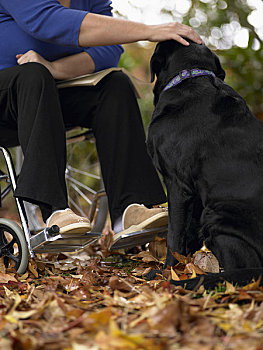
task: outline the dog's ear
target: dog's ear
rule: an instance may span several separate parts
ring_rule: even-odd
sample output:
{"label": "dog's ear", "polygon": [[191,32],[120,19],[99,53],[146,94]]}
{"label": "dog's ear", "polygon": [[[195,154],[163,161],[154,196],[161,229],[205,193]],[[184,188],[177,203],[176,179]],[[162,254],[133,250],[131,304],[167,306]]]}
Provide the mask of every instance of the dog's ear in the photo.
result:
{"label": "dog's ear", "polygon": [[225,72],[221,65],[219,58],[215,55],[213,56],[215,56],[216,72],[215,71],[216,76],[222,80],[226,79],[225,78]]}
{"label": "dog's ear", "polygon": [[159,53],[158,52],[156,49],[152,57],[150,62],[151,78],[151,82],[153,82],[155,78],[155,74],[157,77],[160,71],[163,66],[164,62],[164,56]]}

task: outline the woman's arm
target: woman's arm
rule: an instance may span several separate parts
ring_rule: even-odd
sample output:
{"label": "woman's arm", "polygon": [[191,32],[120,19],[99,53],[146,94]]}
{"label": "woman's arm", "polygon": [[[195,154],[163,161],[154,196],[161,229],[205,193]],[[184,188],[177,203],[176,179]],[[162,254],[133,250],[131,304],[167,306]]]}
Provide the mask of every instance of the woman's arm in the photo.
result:
{"label": "woman's arm", "polygon": [[135,42],[140,40],[161,41],[172,39],[176,40],[187,46],[188,42],[182,37],[188,38],[198,43],[202,43],[200,36],[191,28],[185,25],[176,22],[172,23],[157,25],[146,25],[141,23],[129,21],[79,10],[75,10],[64,7],[56,0],[28,0],[24,1],[18,0],[0,0],[0,4],[6,9],[6,13],[12,17],[18,26],[34,38],[44,41],[59,45],[76,47],[79,45],[83,47],[92,46],[101,46]]}
{"label": "woman's arm", "polygon": [[[120,57],[124,50],[121,45],[111,45],[109,46],[96,46],[85,48],[84,46],[83,50],[87,52],[92,58],[95,64],[95,71],[99,71],[105,69],[118,66]],[[85,8],[90,12],[96,14],[108,16],[112,17],[112,6],[111,0],[91,0],[84,3],[88,4],[88,2],[90,7]]]}
{"label": "woman's arm", "polygon": [[32,49],[24,54],[18,54],[16,57],[19,65],[30,62],[35,62],[43,64],[51,73],[55,79],[62,80],[70,79],[79,76],[91,73],[93,73],[95,69],[95,65],[93,60],[89,54],[85,52],[80,53],[69,56],[56,60],[52,62],[46,60]]}
{"label": "woman's arm", "polygon": [[95,64],[93,60],[90,55],[86,52],[83,52],[76,54],[59,59],[51,62],[53,69],[53,75],[55,79],[63,80],[68,79],[87,74],[93,73],[95,70]]}
{"label": "woman's arm", "polygon": [[158,25],[146,25],[141,23],[114,18],[106,16],[88,13],[84,18],[81,24],[79,35],[79,46],[97,46],[121,44],[134,42],[142,40],[146,40],[155,42],[173,39],[185,45],[190,45],[184,38],[187,38],[201,44],[202,40],[198,34],[191,28],[183,24],[177,22]]}

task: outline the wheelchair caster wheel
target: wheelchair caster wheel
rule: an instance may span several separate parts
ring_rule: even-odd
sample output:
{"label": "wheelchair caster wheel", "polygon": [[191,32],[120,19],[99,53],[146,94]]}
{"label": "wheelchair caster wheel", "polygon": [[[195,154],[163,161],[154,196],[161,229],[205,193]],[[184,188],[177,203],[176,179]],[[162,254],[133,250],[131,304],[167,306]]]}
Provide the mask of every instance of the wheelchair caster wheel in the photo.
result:
{"label": "wheelchair caster wheel", "polygon": [[0,219],[0,257],[3,257],[5,267],[14,266],[18,273],[22,274],[26,271],[28,263],[29,258],[29,254],[28,247],[23,231],[18,224],[8,219]]}

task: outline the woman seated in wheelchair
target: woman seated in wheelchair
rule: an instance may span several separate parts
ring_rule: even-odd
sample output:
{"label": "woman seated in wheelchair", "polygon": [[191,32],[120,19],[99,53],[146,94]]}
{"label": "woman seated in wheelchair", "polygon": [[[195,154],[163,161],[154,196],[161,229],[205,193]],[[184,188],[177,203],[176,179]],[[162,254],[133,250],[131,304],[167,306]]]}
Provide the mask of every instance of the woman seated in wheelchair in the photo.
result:
{"label": "woman seated in wheelchair", "polygon": [[158,41],[173,39],[187,45],[186,37],[201,44],[201,38],[190,28],[182,24],[176,23],[157,25],[149,25],[113,18],[111,14],[111,0],[0,0],[0,127],[16,130],[24,156],[24,160],[14,195],[39,206],[46,225],[59,225],[61,233],[84,233],[92,229],[88,218],[77,216],[68,206],[65,178],[66,157],[65,126],[79,126],[92,128],[94,134],[105,187],[108,198],[110,215],[115,234],[114,241],[123,234],[166,225],[168,221],[168,212],[163,208],[151,208],[154,205],[166,202],[166,198],[157,174],[146,151],[145,137],[140,114],[133,88],[128,77],[123,72],[112,72],[93,87],[73,87],[58,90],[55,82],[117,66],[123,49],[119,44],[134,42],[139,40]]}

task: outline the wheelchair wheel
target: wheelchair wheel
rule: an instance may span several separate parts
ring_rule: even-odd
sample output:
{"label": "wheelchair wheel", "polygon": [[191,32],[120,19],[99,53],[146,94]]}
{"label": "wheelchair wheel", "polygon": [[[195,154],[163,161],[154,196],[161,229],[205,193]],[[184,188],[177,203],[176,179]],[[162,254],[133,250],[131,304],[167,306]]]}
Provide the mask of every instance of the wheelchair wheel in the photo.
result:
{"label": "wheelchair wheel", "polygon": [[29,257],[29,253],[27,243],[23,232],[19,225],[12,221],[8,219],[0,219],[0,257],[3,257],[4,264],[6,268],[13,266],[19,274],[23,274],[27,268]]}
{"label": "wheelchair wheel", "polygon": [[101,175],[101,171],[96,149],[95,140],[91,130],[85,130],[81,133],[74,136],[74,133],[80,130],[72,130],[73,136],[69,136],[67,139],[67,165],[66,176],[69,204],[72,210],[80,214],[89,218],[93,225],[92,232],[102,232],[105,224],[108,213],[108,204]]}

